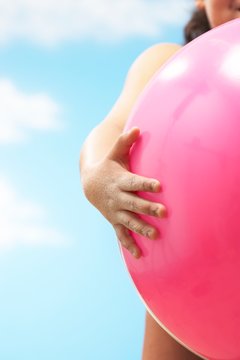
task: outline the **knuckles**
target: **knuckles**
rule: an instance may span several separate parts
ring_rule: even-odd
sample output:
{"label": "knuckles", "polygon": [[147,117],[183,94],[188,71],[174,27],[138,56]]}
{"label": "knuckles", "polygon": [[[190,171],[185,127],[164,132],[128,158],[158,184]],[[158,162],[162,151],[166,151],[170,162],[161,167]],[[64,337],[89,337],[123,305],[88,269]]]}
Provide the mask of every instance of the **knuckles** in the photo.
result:
{"label": "knuckles", "polygon": [[143,180],[142,185],[142,190],[145,191],[152,191],[153,189],[152,184],[147,181],[148,180]]}
{"label": "knuckles", "polygon": [[135,212],[137,211],[139,207],[136,200],[127,200],[126,203],[126,208],[130,210],[129,211]]}
{"label": "knuckles", "polygon": [[149,235],[150,229],[146,226],[142,225],[142,224],[135,221],[131,219],[123,219],[123,225],[132,231],[141,235],[146,236],[148,237]]}

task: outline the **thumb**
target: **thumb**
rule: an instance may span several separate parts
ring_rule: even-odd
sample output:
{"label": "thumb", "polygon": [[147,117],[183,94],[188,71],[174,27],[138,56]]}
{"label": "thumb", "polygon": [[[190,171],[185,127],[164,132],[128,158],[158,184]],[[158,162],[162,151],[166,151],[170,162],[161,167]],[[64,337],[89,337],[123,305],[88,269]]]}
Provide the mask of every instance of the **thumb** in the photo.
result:
{"label": "thumb", "polygon": [[122,133],[118,138],[112,148],[109,155],[111,159],[122,158],[127,157],[132,146],[136,141],[139,137],[140,133],[140,129],[136,127],[134,127],[132,128],[126,132]]}

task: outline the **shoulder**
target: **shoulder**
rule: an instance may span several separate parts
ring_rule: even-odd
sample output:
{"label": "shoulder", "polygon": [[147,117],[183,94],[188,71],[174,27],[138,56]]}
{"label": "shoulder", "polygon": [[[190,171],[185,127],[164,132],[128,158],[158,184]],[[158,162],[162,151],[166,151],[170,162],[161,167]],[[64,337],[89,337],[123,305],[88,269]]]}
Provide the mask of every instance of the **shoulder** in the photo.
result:
{"label": "shoulder", "polygon": [[158,44],[152,46],[139,55],[130,68],[129,73],[128,71],[127,81],[134,82],[136,81],[141,83],[144,86],[161,66],[172,56],[179,50],[182,49],[180,45],[172,43],[164,43]]}
{"label": "shoulder", "polygon": [[162,63],[166,61],[166,60],[180,49],[181,49],[181,46],[177,44],[171,43],[159,43],[161,44],[156,44],[150,47],[141,53],[136,59],[130,69],[131,69],[135,66],[143,65],[144,66],[149,62],[158,66]]}
{"label": "shoulder", "polygon": [[182,47],[176,44],[165,43],[163,44],[159,44],[152,46],[139,55],[130,68],[125,83],[124,87],[117,101],[114,105],[111,111],[105,120],[105,121],[109,122],[113,122],[122,130],[133,107],[137,99],[147,84],[153,76],[169,58],[175,54],[175,53]]}
{"label": "shoulder", "polygon": [[125,83],[122,94],[124,100],[128,99],[129,103],[134,102],[150,80],[154,75],[166,62],[172,56],[179,50],[181,49],[181,46],[176,44],[170,43],[163,43],[152,46],[139,55],[133,63],[129,70]]}

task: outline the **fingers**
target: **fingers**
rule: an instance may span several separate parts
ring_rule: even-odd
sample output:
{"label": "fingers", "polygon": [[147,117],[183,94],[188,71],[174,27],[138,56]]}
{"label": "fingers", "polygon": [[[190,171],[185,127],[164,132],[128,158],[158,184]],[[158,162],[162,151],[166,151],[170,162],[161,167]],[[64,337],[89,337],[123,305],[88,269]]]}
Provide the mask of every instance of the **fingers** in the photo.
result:
{"label": "fingers", "polygon": [[121,134],[115,143],[110,153],[109,157],[113,159],[119,158],[123,158],[127,156],[133,144],[138,138],[140,134],[140,132],[139,128],[135,127],[133,127],[133,128],[126,132]]}
{"label": "fingers", "polygon": [[131,193],[126,193],[126,192],[122,194],[122,204],[124,205],[124,209],[125,209],[131,212],[139,214],[143,214],[156,217],[161,218],[165,217],[167,215],[167,211],[165,206],[163,204],[151,202],[136,195]]}
{"label": "fingers", "polygon": [[155,239],[159,236],[157,229],[152,226],[133,214],[127,211],[122,211],[121,218],[121,223],[114,226],[117,236],[122,246],[125,248],[137,259],[141,257],[141,251],[132,236],[130,235],[129,230],[142,236],[146,237],[150,239]]}
{"label": "fingers", "polygon": [[[134,143],[138,138],[140,134],[140,128],[134,127],[127,132],[120,135],[109,154],[108,158],[115,161],[121,163],[124,167],[128,169],[128,158],[129,152],[131,148]],[[137,191],[152,192],[159,192],[161,187],[158,180],[145,177],[133,174],[127,170],[119,180],[118,179],[121,190],[127,191],[131,191],[135,192]]]}
{"label": "fingers", "polygon": [[146,222],[139,217],[128,211],[122,211],[119,217],[119,223],[123,225],[129,230],[140,235],[153,240],[157,238],[159,234],[157,229]]}
{"label": "fingers", "polygon": [[137,245],[134,240],[129,233],[129,231],[122,225],[116,225],[115,228],[116,233],[119,240],[122,246],[125,248],[137,259],[141,257],[141,251]]}
{"label": "fingers", "polygon": [[128,172],[126,172],[119,180],[119,185],[120,189],[125,191],[132,192],[140,191],[145,192],[151,192],[156,193],[154,192],[159,192],[161,188],[160,182],[158,180],[144,177]]}

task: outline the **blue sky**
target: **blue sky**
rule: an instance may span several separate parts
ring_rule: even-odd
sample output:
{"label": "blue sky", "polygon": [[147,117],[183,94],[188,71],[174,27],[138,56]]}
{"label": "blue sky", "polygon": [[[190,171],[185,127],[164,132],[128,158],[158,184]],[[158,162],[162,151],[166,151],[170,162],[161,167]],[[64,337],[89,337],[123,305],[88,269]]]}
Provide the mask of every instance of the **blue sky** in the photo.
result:
{"label": "blue sky", "polygon": [[81,190],[78,169],[78,161],[81,145],[89,132],[108,112],[119,94],[129,67],[133,61],[142,51],[156,42],[167,41],[182,42],[181,30],[189,13],[190,0],[145,0],[122,0],[74,1],[38,0],[34,1],[0,0],[0,226],[0,358],[6,360],[50,360],[140,359],[144,325],[144,307],[133,287],[122,261],[113,231],[100,214],[85,199]]}

